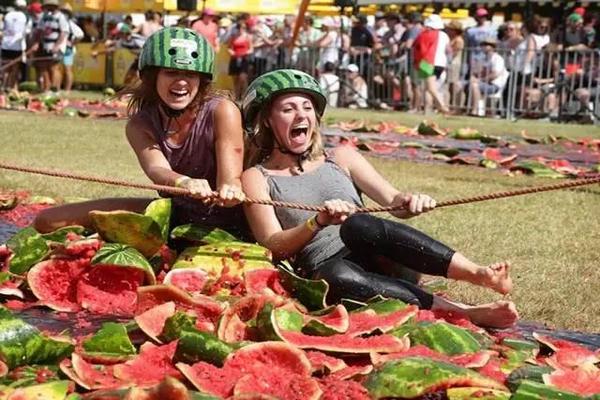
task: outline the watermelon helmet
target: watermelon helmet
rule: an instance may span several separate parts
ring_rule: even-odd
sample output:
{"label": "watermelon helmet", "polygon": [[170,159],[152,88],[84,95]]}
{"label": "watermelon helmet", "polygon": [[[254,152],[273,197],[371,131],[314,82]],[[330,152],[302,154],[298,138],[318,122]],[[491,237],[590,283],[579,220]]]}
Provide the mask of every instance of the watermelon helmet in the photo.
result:
{"label": "watermelon helmet", "polygon": [[309,95],[313,100],[318,118],[322,116],[325,110],[327,101],[316,79],[304,72],[292,69],[282,69],[267,73],[255,79],[248,87],[243,97],[243,102],[242,106],[245,130],[249,133],[253,132],[257,117],[261,109],[276,96],[282,94],[292,92],[299,92]]}
{"label": "watermelon helmet", "polygon": [[196,72],[208,75],[212,79],[214,67],[214,50],[203,36],[190,29],[179,27],[168,27],[160,30],[151,35],[145,42],[140,55],[138,67],[141,72],[147,67],[151,66]]}

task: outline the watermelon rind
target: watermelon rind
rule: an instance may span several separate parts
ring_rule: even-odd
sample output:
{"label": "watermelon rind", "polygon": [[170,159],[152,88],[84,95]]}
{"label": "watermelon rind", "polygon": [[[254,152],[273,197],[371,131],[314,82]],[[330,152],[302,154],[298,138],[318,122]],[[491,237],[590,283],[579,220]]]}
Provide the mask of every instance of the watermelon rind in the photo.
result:
{"label": "watermelon rind", "polygon": [[218,339],[215,335],[193,329],[183,330],[180,334],[175,355],[175,359],[189,363],[195,363],[199,361],[205,361],[217,366],[222,366],[227,356],[235,350],[235,347],[228,344]]}
{"label": "watermelon rind", "polygon": [[69,356],[75,347],[67,340],[56,340],[45,336],[34,326],[13,315],[10,311],[5,308],[0,306],[0,358],[11,370],[17,366],[31,364],[47,364],[55,362]]}
{"label": "watermelon rind", "polygon": [[163,343],[159,336],[163,331],[167,320],[176,313],[176,306],[174,302],[170,301],[155,306],[134,317],[134,319],[140,329],[149,337],[153,340],[159,343]]}
{"label": "watermelon rind", "polygon": [[[204,269],[200,268],[181,268],[179,269],[172,269],[164,276],[163,280],[163,284],[170,284],[178,287],[193,295],[201,293],[208,280],[208,273]],[[181,279],[181,275],[185,275],[190,273],[192,280],[192,284],[190,285],[190,278],[186,281],[184,277],[184,285],[177,283],[177,277],[179,274],[179,279]],[[191,290],[190,286],[192,286],[194,281],[197,282],[202,282],[201,287],[197,288],[197,290]]]}
{"label": "watermelon rind", "polygon": [[82,343],[82,347],[84,351],[83,356],[91,358],[98,357],[107,360],[113,359],[116,361],[126,360],[129,356],[134,356],[137,352],[128,335],[125,325],[118,323],[109,322],[102,324],[101,328],[92,336],[86,339]]}
{"label": "watermelon rind", "polygon": [[260,245],[241,242],[221,242],[217,243],[194,247],[188,247],[180,254],[173,265],[172,269],[187,268],[203,268],[209,275],[219,277],[225,272],[231,276],[241,277],[245,271],[257,269],[264,269],[273,268],[270,251]]}
{"label": "watermelon rind", "polygon": [[49,251],[49,249],[45,239],[32,227],[22,229],[10,238],[6,243],[7,247],[11,250],[12,254],[9,263],[9,271],[14,274],[21,275],[28,271],[31,267],[45,258]]}
{"label": "watermelon rind", "polygon": [[46,400],[64,400],[71,385],[71,382],[67,380],[61,380],[59,381],[55,381],[16,389],[8,398],[9,399]]}
{"label": "watermelon rind", "polygon": [[277,309],[270,303],[266,303],[256,318],[256,326],[263,340],[274,340],[272,341],[283,340],[279,333],[279,329],[298,332],[303,328],[304,320],[302,314],[284,309]]}
{"label": "watermelon rind", "polygon": [[496,390],[487,388],[475,387],[462,387],[458,388],[451,388],[446,391],[447,396],[449,400],[509,400],[511,396],[511,393],[504,391]]}
{"label": "watermelon rind", "polygon": [[70,226],[66,226],[45,234],[42,234],[42,236],[46,241],[60,243],[65,243],[67,239],[67,235],[71,233],[79,235],[84,235],[86,231],[84,227],[77,225]]}
{"label": "watermelon rind", "polygon": [[166,319],[159,337],[162,342],[168,342],[179,339],[181,335],[184,330],[195,330],[196,322],[196,317],[192,316],[180,311],[176,311],[170,316]]}
{"label": "watermelon rind", "polygon": [[171,232],[169,236],[173,239],[184,239],[188,241],[206,244],[211,244],[225,242],[239,241],[240,240],[226,231],[219,228],[206,228],[202,226],[193,224],[187,224],[175,227]]}
{"label": "watermelon rind", "polygon": [[109,242],[119,243],[133,247],[146,257],[151,257],[158,251],[165,241],[162,236],[161,227],[152,217],[131,212],[119,210],[120,211],[90,211],[89,216],[95,229],[103,239]]}
{"label": "watermelon rind", "polygon": [[170,221],[172,204],[171,203],[171,199],[166,198],[162,199],[158,199],[154,200],[147,206],[145,210],[144,215],[150,217],[156,222],[159,227],[163,241],[167,242],[169,235]]}
{"label": "watermelon rind", "polygon": [[501,383],[481,375],[474,371],[448,363],[434,360],[424,357],[408,357],[386,363],[380,368],[370,374],[364,384],[373,398],[378,399],[390,397],[414,398],[436,390],[440,388],[472,386],[501,390],[507,390]]}
{"label": "watermelon rind", "polygon": [[105,243],[95,254],[91,261],[91,265],[102,264],[120,266],[134,268],[144,271],[147,283],[153,285],[157,282],[152,267],[145,257],[137,250],[133,247],[117,243]]}
{"label": "watermelon rind", "polygon": [[526,365],[512,371],[507,378],[507,384],[511,391],[516,391],[522,381],[526,380],[535,382],[539,383],[543,383],[543,375],[552,372],[554,369],[548,366]]}
{"label": "watermelon rind", "polygon": [[[313,313],[305,317],[307,321],[302,329],[304,333],[322,336],[327,336],[344,333],[348,330],[350,323],[349,315],[346,309],[343,305],[339,304]],[[334,319],[332,321],[332,315]],[[279,326],[283,326],[280,323]]]}
{"label": "watermelon rind", "polygon": [[326,297],[329,290],[329,284],[324,280],[311,280],[300,277],[291,271],[291,267],[282,263],[280,263],[285,265],[277,265],[280,273],[282,284],[287,291],[310,311],[315,311],[323,309],[327,307],[326,301]]}
{"label": "watermelon rind", "polygon": [[581,400],[585,398],[569,392],[559,390],[541,383],[528,380],[523,380],[513,395],[511,400]]}
{"label": "watermelon rind", "polygon": [[438,322],[432,323],[428,322],[418,323],[417,328],[409,332],[409,336],[412,344],[421,344],[444,354],[450,355],[454,355],[466,353],[473,353],[481,350],[481,346],[478,340],[466,329],[444,322]]}

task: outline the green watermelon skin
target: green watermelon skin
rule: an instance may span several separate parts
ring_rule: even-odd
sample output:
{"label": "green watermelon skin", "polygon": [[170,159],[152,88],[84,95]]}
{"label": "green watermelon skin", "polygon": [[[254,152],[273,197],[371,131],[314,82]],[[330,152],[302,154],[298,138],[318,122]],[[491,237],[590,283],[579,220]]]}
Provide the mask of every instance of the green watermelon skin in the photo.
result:
{"label": "green watermelon skin", "polygon": [[583,400],[584,398],[572,393],[567,392],[555,389],[542,383],[527,380],[523,380],[511,399],[512,400]]}
{"label": "green watermelon skin", "polygon": [[435,323],[422,323],[415,329],[410,332],[411,345],[415,345],[420,344],[428,347],[441,353],[449,355],[456,355],[466,353],[474,353],[481,350],[481,345],[473,335],[468,330],[443,322]]}

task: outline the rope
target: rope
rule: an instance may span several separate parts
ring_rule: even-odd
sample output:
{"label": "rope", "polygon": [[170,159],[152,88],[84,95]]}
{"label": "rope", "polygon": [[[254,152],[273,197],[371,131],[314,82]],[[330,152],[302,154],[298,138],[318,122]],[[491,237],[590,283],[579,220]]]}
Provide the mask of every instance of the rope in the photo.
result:
{"label": "rope", "polygon": [[[186,189],[164,185],[135,183],[121,180],[98,177],[33,167],[23,167],[0,161],[0,168],[15,171],[71,179],[98,183],[131,188],[158,191],[174,195],[195,196]],[[439,208],[484,201],[556,190],[600,183],[600,173],[593,176],[555,184],[531,187],[509,191],[505,191],[476,196],[438,202],[435,208]],[[267,199],[258,199],[246,198],[243,203],[298,209],[307,211],[322,212],[327,211],[324,206],[309,205],[297,203],[278,201]],[[375,206],[355,209],[357,213],[367,213],[395,211],[405,208],[401,206]],[[214,199],[218,196],[218,192],[213,192]]]}

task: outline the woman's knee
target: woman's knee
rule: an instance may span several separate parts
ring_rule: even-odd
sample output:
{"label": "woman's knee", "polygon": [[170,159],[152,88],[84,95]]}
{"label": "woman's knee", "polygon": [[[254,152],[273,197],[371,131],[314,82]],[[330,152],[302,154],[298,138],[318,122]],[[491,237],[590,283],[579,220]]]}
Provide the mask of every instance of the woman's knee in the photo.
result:
{"label": "woman's knee", "polygon": [[347,247],[351,247],[351,244],[365,237],[366,233],[373,228],[373,224],[377,218],[367,214],[355,214],[350,216],[344,221],[340,227],[340,237]]}

